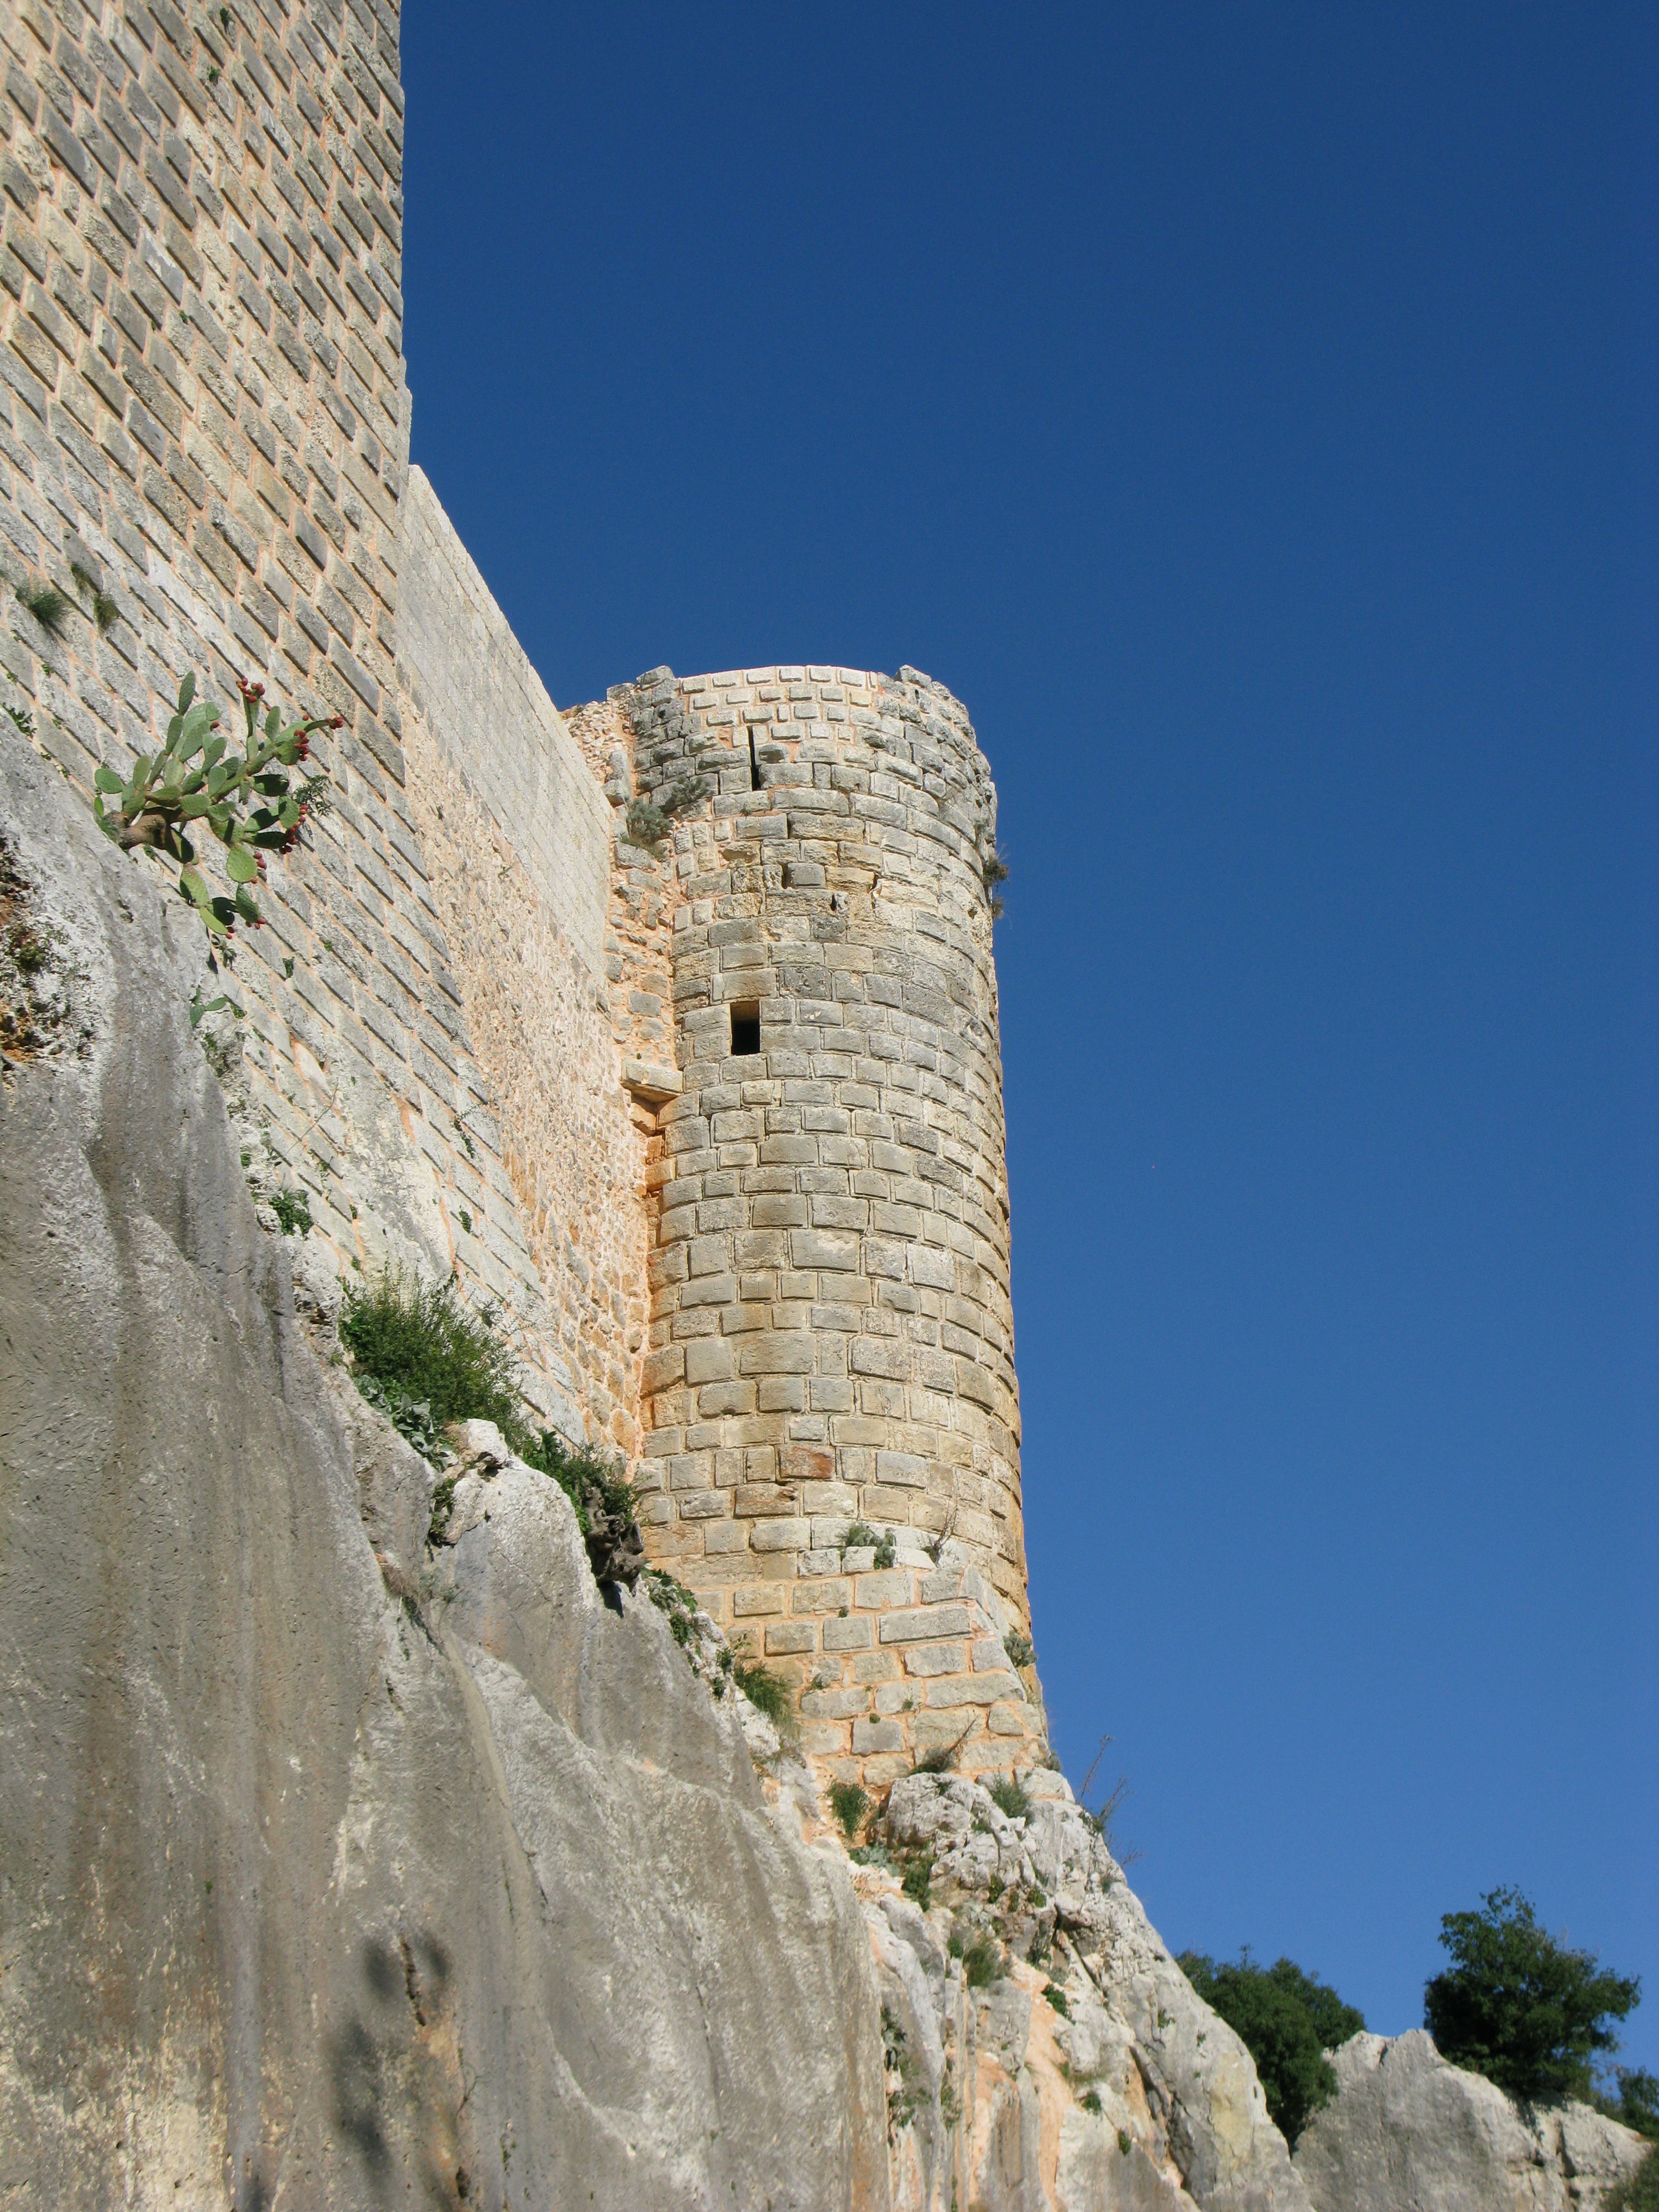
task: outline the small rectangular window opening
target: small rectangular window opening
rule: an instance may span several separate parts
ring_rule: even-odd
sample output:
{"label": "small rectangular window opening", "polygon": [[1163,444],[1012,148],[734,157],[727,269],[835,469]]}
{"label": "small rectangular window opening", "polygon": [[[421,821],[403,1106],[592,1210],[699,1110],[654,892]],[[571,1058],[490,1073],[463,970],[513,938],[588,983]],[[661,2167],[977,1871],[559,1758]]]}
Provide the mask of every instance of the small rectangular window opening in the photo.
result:
{"label": "small rectangular window opening", "polygon": [[757,1001],[733,1002],[731,1010],[731,1052],[733,1056],[758,1055],[761,1050],[759,1005]]}

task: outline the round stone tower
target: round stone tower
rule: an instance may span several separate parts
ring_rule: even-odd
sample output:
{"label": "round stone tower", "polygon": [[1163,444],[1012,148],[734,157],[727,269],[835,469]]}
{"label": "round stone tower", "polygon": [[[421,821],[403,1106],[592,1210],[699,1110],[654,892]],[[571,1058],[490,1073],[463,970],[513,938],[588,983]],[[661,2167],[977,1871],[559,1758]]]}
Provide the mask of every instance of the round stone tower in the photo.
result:
{"label": "round stone tower", "polygon": [[1042,1736],[1030,1656],[1010,1285],[1010,1226],[992,921],[996,793],[963,708],[927,676],[787,666],[678,680],[664,669],[611,693],[611,796],[632,825],[619,841],[621,884],[634,1016],[655,1031],[626,1079],[656,1109],[651,1335],[641,1381],[651,1551],[799,1690],[808,1748],[878,1784],[948,1745],[966,1769],[1029,1764]]}

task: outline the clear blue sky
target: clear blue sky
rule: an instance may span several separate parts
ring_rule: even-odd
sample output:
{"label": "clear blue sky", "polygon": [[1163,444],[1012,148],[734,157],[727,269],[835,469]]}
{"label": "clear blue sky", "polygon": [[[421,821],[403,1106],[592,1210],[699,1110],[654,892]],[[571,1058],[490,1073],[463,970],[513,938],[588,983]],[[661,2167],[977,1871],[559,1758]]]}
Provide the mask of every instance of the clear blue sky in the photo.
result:
{"label": "clear blue sky", "polygon": [[419,459],[561,705],[665,661],[682,672],[786,659],[926,668],[967,702],[998,779],[1012,878],[1000,933],[1028,1529],[1040,1666],[1073,1778],[1109,1730],[1138,1888],[1172,1945],[1294,1955],[1391,2032],[1417,2024],[1441,1913],[1515,1881],[1554,1926],[1647,1983],[1628,2051],[1659,2069],[1659,1306],[1656,274],[1659,15],[1644,5],[1314,5],[450,6],[407,0],[407,338]]}

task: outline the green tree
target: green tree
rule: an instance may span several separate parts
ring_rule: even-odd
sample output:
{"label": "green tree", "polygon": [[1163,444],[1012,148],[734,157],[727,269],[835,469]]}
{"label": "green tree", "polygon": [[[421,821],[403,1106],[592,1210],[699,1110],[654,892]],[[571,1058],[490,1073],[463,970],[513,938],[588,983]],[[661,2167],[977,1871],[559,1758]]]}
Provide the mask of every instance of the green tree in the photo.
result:
{"label": "green tree", "polygon": [[1659,2144],[1659,2078],[1646,2069],[1615,2069],[1617,2097],[1596,2094],[1591,2100],[1596,2108],[1655,2142]]}
{"label": "green tree", "polygon": [[1613,2021],[1622,2020],[1639,2002],[1639,1981],[1604,1970],[1592,1954],[1571,1948],[1542,1929],[1531,1902],[1515,1888],[1499,1887],[1485,1895],[1481,1910],[1443,1916],[1441,1942],[1454,1963],[1425,1986],[1425,2022],[1443,2058],[1480,2073],[1519,2100],[1553,2101],[1590,2094],[1592,2060],[1618,2047]]}
{"label": "green tree", "polygon": [[1363,2014],[1343,2002],[1335,1991],[1285,1957],[1267,1969],[1255,1963],[1246,1948],[1237,1961],[1218,1963],[1201,1954],[1185,1952],[1177,1961],[1199,1994],[1243,2040],[1256,2065],[1270,2116],[1292,2145],[1310,2118],[1335,2092],[1335,2075],[1323,2055],[1365,2027]]}

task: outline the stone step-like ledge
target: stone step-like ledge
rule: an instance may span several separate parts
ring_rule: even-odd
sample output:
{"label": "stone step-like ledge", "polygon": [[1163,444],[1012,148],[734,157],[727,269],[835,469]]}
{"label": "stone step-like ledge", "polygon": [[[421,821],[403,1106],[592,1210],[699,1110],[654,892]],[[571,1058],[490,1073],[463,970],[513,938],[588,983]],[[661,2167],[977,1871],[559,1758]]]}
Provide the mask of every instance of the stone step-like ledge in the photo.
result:
{"label": "stone step-like ledge", "polygon": [[684,1089],[684,1077],[675,1069],[628,1058],[623,1061],[622,1079],[624,1087],[644,1103],[661,1103],[678,1096]]}

